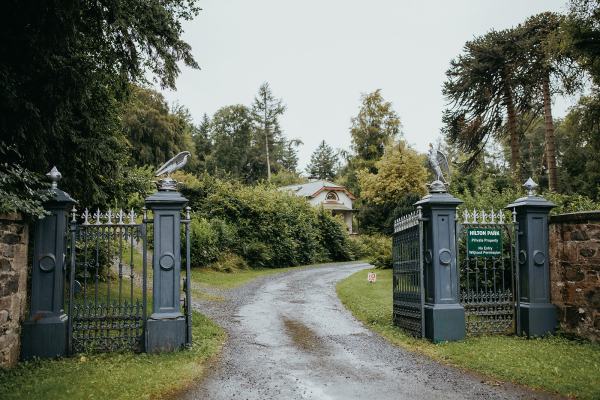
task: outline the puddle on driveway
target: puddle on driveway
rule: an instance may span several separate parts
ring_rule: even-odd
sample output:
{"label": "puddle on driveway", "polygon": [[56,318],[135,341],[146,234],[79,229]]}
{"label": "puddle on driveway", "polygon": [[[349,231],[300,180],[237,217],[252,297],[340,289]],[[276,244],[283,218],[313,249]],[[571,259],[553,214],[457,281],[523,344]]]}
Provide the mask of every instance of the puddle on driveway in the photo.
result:
{"label": "puddle on driveway", "polygon": [[287,333],[298,348],[304,351],[313,353],[314,352],[322,353],[324,351],[325,347],[321,339],[317,336],[315,332],[301,322],[299,321],[283,317],[283,322]]}

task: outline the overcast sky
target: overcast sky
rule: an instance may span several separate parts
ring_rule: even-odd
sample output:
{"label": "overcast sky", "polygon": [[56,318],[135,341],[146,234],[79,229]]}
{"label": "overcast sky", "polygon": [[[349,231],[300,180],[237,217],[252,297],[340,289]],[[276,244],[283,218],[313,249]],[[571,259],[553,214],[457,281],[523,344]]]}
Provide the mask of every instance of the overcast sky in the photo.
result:
{"label": "overcast sky", "polygon": [[[428,143],[440,136],[441,118],[444,105],[441,89],[450,60],[459,54],[465,42],[492,29],[503,29],[517,24],[533,14],[549,10],[562,12],[566,11],[566,0],[448,0],[444,1],[356,0],[200,0],[203,10],[196,19],[185,24],[185,40],[190,43],[201,70],[183,69],[177,83],[177,91],[164,91],[167,100],[187,106],[198,123],[204,113],[211,115],[222,106],[234,104],[250,105],[261,83],[268,80],[275,95],[283,99],[288,109],[280,121],[287,138],[300,138],[305,144],[299,149],[300,167],[304,168],[317,145],[323,139],[335,148],[350,148],[349,120],[358,112],[360,94],[380,88],[385,99],[392,102],[401,119],[405,139],[419,151],[425,151]],[[562,117],[573,99],[558,100],[555,105],[555,116]]]}

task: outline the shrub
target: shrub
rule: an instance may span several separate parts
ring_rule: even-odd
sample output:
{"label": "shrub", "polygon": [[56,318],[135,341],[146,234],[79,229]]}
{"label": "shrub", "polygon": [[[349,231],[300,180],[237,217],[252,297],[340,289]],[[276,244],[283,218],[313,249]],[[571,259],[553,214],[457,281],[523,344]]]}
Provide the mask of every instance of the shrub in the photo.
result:
{"label": "shrub", "polygon": [[379,268],[392,268],[392,242],[391,237],[383,235],[373,234],[375,235],[366,235],[362,235],[354,236],[350,238],[352,250],[356,259],[365,259],[376,267]]}
{"label": "shrub", "polygon": [[346,229],[340,221],[327,212],[314,208],[304,199],[266,185],[248,186],[235,182],[224,181],[206,175],[196,178],[188,177],[184,180],[186,184],[182,191],[193,209],[196,222],[192,222],[191,238],[192,244],[191,263],[195,266],[203,266],[216,262],[222,253],[230,253],[241,257],[252,267],[280,267],[314,263],[318,262],[347,260],[351,258]]}
{"label": "shrub", "polygon": [[228,252],[226,252],[221,254],[217,260],[208,267],[217,271],[226,272],[234,272],[239,270],[248,269],[248,265],[246,261],[241,256]]}

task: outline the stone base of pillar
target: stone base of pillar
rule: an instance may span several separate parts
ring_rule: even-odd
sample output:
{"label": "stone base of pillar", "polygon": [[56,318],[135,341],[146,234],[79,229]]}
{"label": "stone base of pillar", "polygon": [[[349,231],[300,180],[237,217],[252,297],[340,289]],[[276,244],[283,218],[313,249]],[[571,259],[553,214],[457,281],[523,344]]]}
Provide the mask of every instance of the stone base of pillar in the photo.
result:
{"label": "stone base of pillar", "polygon": [[44,318],[37,320],[28,320],[23,323],[22,328],[21,355],[21,360],[29,360],[35,357],[40,358],[52,358],[61,357],[67,355],[67,342],[68,316],[64,314],[59,316],[48,318]]}
{"label": "stone base of pillar", "polygon": [[435,343],[446,341],[453,341],[460,340],[465,338],[465,315],[464,308],[459,304],[425,304],[425,337]]}
{"label": "stone base of pillar", "polygon": [[520,303],[520,310],[521,328],[524,334],[530,337],[540,337],[548,334],[552,334],[555,332],[557,324],[557,313],[556,308],[553,304],[547,303]]}
{"label": "stone base of pillar", "polygon": [[185,345],[186,339],[186,329],[185,318],[179,318],[175,319],[147,319],[146,336],[146,352],[151,353],[172,352],[180,349]]}

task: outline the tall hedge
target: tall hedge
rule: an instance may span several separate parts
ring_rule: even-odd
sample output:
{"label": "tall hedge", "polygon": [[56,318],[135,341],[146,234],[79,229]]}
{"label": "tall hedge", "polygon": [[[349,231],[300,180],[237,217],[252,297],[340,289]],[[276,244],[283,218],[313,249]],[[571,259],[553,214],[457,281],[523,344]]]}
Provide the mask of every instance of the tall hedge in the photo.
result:
{"label": "tall hedge", "polygon": [[185,177],[182,192],[188,199],[194,215],[191,227],[191,261],[193,266],[205,266],[216,262],[222,257],[232,254],[239,256],[251,267],[261,267],[274,268],[330,261],[342,261],[352,258],[348,235],[343,223],[326,211],[312,206],[304,199],[267,185],[249,186],[234,182],[220,180],[206,175],[199,178]]}

